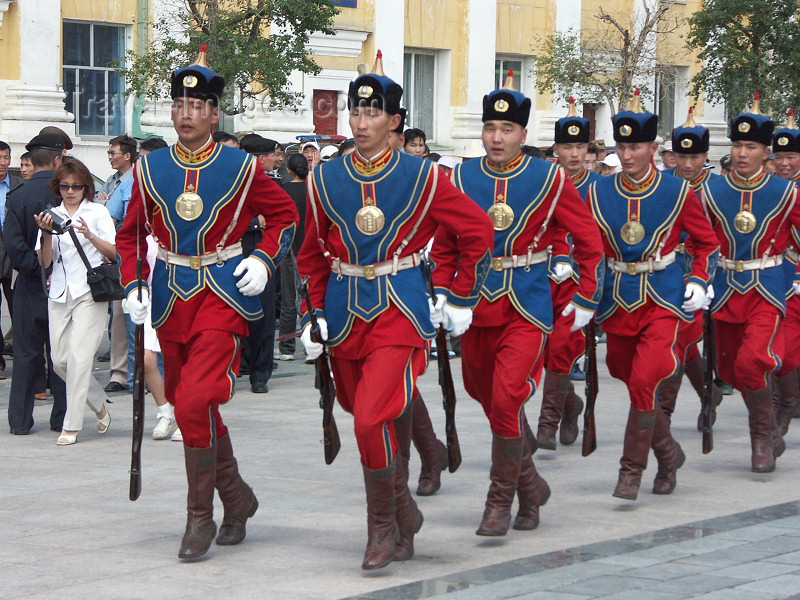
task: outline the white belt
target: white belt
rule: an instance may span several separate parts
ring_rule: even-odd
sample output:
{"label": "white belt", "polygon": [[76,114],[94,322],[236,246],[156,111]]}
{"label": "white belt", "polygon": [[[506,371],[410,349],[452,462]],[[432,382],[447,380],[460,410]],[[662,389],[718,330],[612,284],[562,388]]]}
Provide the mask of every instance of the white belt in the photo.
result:
{"label": "white belt", "polygon": [[606,261],[608,267],[615,272],[626,273],[629,275],[634,275],[644,273],[651,273],[663,270],[669,265],[675,262],[675,250],[658,260],[651,258],[645,261],[629,262],[618,261],[612,258],[607,258]]}
{"label": "white belt", "polygon": [[182,255],[171,252],[161,247],[158,248],[157,254],[157,258],[163,261],[167,264],[190,267],[191,269],[198,270],[202,267],[214,264],[220,265],[231,258],[238,256],[242,254],[242,250],[241,241],[214,252],[198,255]]}
{"label": "white belt", "polygon": [[786,250],[786,257],[792,262],[796,264],[800,262],[800,254],[796,248],[792,247],[788,247]]}
{"label": "white belt", "polygon": [[773,255],[757,259],[743,260],[732,260],[720,257],[718,264],[724,271],[730,271],[741,272],[755,270],[760,270],[768,268],[776,267],[782,264],[783,260],[783,255]]}
{"label": "white belt", "polygon": [[532,253],[525,255],[513,255],[509,257],[492,257],[491,264],[491,269],[495,271],[501,271],[505,269],[509,269],[521,267],[527,267],[535,264],[539,264],[548,260],[548,250],[543,250],[538,252]]}
{"label": "white belt", "polygon": [[359,265],[342,262],[339,258],[335,258],[331,265],[331,270],[341,277],[342,275],[357,277],[362,277],[368,280],[372,280],[379,276],[388,275],[395,275],[399,271],[411,268],[418,266],[421,262],[420,254],[414,252],[414,254],[400,258],[369,265]]}

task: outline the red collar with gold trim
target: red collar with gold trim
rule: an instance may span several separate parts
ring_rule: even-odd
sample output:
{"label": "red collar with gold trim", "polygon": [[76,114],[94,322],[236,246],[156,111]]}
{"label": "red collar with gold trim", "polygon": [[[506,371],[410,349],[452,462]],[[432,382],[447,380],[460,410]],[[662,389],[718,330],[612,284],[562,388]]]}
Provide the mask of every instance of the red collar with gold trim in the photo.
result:
{"label": "red collar with gold trim", "polygon": [[620,183],[623,190],[632,193],[639,193],[647,190],[655,181],[658,173],[657,169],[651,167],[650,171],[646,177],[640,182],[634,182],[626,173],[621,173],[620,179]]}
{"label": "red collar with gold trim", "polygon": [[507,174],[518,168],[522,163],[525,157],[524,153],[520,152],[516,157],[507,162],[503,165],[499,165],[491,161],[487,157],[486,163],[488,168],[492,171],[498,174],[503,175]]}
{"label": "red collar with gold trim", "polygon": [[370,176],[376,174],[388,165],[393,153],[391,146],[387,146],[386,149],[370,160],[365,159],[358,151],[352,152],[352,163],[357,173],[364,176]]}
{"label": "red collar with gold trim", "polygon": [[209,158],[215,150],[216,143],[210,136],[208,140],[199,150],[193,152],[189,150],[179,142],[175,145],[176,156],[182,161],[187,164],[197,164],[203,162]]}
{"label": "red collar with gold trim", "polygon": [[755,187],[763,182],[767,175],[763,168],[759,172],[750,179],[746,179],[739,175],[735,170],[731,170],[728,175],[733,183],[740,187],[747,188]]}

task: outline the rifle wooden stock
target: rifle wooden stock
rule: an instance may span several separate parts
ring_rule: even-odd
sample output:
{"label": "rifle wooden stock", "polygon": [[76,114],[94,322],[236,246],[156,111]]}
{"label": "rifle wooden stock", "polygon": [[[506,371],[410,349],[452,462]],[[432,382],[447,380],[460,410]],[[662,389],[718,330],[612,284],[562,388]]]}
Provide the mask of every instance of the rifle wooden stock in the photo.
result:
{"label": "rifle wooden stock", "polygon": [[[141,475],[141,451],[143,435],[145,406],[144,355],[144,325],[136,325],[135,330],[135,342],[133,380],[133,401],[132,442],[130,476],[129,499],[133,501],[137,500],[141,493],[142,486]],[[141,302],[142,294],[141,290],[142,280],[142,256],[137,258],[137,280],[139,285],[138,298]]]}
{"label": "rifle wooden stock", "polygon": [[587,361],[585,390],[586,402],[586,406],[584,414],[584,423],[582,443],[582,456],[587,456],[596,450],[597,445],[595,423],[595,404],[598,390],[595,331],[595,322],[593,318],[586,328],[585,334],[586,338],[586,355]]}
{"label": "rifle wooden stock", "polygon": [[713,378],[715,358],[713,327],[710,310],[704,311],[703,335],[703,344],[704,384],[701,409],[702,423],[702,450],[703,454],[709,454],[713,449],[713,433],[711,416],[713,405],[713,389],[714,383]]}

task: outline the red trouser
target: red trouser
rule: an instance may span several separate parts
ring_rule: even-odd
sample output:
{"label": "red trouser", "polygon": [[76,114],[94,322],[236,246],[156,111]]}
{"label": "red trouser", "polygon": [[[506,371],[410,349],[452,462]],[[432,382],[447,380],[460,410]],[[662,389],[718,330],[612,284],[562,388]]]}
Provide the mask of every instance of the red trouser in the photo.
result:
{"label": "red trouser", "polygon": [[400,416],[411,401],[416,387],[416,378],[425,371],[427,360],[425,349],[408,346],[383,346],[374,349],[365,358],[353,359],[331,356],[331,363],[339,402],[343,408],[354,416],[354,431],[362,463],[370,469],[383,469],[391,464],[398,447],[392,422]]}
{"label": "red trouser", "polygon": [[694,313],[694,320],[690,322],[681,321],[678,334],[678,343],[676,351],[682,365],[694,357],[699,353],[697,345],[703,338],[703,328],[704,310],[699,310]]}
{"label": "red trouser", "polygon": [[531,397],[538,383],[529,376],[534,373],[540,375],[543,362],[544,332],[520,316],[511,321],[500,326],[478,327],[473,325],[461,338],[462,346],[462,373],[466,391],[481,404],[489,420],[492,432],[503,437],[520,437],[522,429],[521,414],[524,403]]}
{"label": "red trouser", "polygon": [[674,374],[680,363],[677,353],[679,326],[681,322],[676,315],[648,301],[647,305],[631,313],[623,313],[620,309],[602,324],[607,336],[607,350],[606,363],[612,376],[621,380],[626,384],[632,407],[638,410],[653,410],[656,405],[657,390],[660,383]]}
{"label": "red trouser", "polygon": [[570,374],[575,362],[585,351],[585,335],[583,330],[570,331],[574,321],[574,314],[564,317],[560,314],[578,290],[578,286],[569,278],[567,281],[557,284],[551,281],[551,289],[553,301],[554,320],[553,331],[547,338],[544,359],[544,365],[547,370],[559,374]]}
{"label": "red trouser", "polygon": [[240,359],[239,336],[228,331],[202,330],[195,333],[186,344],[167,340],[159,340],[164,360],[166,397],[175,407],[176,421],[182,432],[184,445],[195,448],[211,447],[216,439],[228,433],[219,413],[219,405],[227,403],[232,396]]}
{"label": "red trouser", "polygon": [[784,340],[781,328],[782,315],[778,308],[768,302],[755,291],[751,291],[745,296],[734,294],[722,308],[714,314],[717,357],[717,371],[721,379],[732,384],[739,391],[762,389],[770,384],[770,374],[781,367],[781,358],[784,353]]}
{"label": "red trouser", "polygon": [[793,295],[786,301],[786,315],[781,325],[785,348],[795,350],[783,353],[781,369],[776,374],[783,376],[800,366],[800,297]]}

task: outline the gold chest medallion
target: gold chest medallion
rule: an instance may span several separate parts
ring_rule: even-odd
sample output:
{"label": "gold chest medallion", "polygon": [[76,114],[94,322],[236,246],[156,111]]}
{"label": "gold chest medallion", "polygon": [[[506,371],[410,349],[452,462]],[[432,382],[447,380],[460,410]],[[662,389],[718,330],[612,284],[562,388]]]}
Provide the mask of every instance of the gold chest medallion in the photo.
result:
{"label": "gold chest medallion", "polygon": [[634,245],[639,243],[645,238],[645,228],[637,221],[627,221],[622,227],[620,231],[620,235],[625,242],[630,245]]}
{"label": "gold chest medallion", "polygon": [[507,229],[512,225],[514,218],[514,213],[511,207],[504,203],[495,203],[488,209],[487,213],[493,223],[494,229],[498,231],[502,231]]}
{"label": "gold chest medallion", "polygon": [[736,214],[734,221],[734,227],[739,233],[746,234],[751,232],[756,228],[757,220],[753,213],[749,211],[743,210]]}
{"label": "gold chest medallion", "polygon": [[178,196],[175,205],[177,214],[185,220],[190,221],[195,219],[201,215],[203,210],[203,202],[201,197],[197,194],[193,192],[185,192]]}
{"label": "gold chest medallion", "polygon": [[379,232],[383,229],[385,222],[385,217],[382,211],[376,205],[366,205],[359,209],[356,214],[355,223],[358,230],[365,235],[373,235]]}

